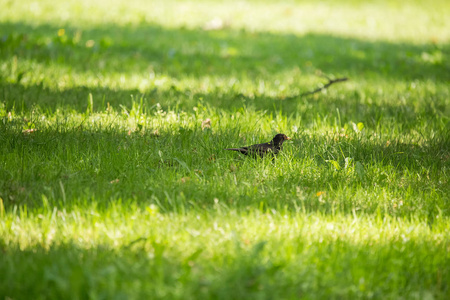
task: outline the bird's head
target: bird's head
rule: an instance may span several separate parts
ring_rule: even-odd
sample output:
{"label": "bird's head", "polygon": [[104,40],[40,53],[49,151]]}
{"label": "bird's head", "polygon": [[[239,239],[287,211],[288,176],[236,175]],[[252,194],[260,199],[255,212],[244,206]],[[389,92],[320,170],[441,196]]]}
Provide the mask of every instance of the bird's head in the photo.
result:
{"label": "bird's head", "polygon": [[278,134],[273,138],[272,143],[275,145],[282,145],[285,140],[290,140],[292,139],[288,137],[284,134]]}

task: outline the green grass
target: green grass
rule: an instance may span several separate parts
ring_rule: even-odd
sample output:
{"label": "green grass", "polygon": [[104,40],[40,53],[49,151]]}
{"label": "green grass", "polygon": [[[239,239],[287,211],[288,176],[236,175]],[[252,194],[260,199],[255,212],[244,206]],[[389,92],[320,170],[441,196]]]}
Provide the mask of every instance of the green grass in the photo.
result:
{"label": "green grass", "polygon": [[[450,7],[446,1],[369,1],[288,1],[281,3],[270,1],[115,1],[111,2],[69,1],[62,3],[43,1],[0,1],[0,220],[0,299],[113,299],[358,299],[446,299],[450,297],[450,124],[450,23],[446,12]],[[267,141],[279,132],[292,138],[277,159],[249,159],[222,149]],[[297,96],[327,82],[322,76],[351,78],[309,98]],[[216,18],[223,20],[223,28],[205,31],[205,24]],[[205,119],[211,119],[211,127],[201,128]]]}

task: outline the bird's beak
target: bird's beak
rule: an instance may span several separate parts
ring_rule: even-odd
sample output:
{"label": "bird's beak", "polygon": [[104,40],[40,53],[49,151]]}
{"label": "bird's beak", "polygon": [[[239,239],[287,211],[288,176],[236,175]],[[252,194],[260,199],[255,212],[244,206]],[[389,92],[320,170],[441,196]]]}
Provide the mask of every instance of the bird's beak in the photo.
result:
{"label": "bird's beak", "polygon": [[286,137],[286,140],[291,140],[291,138],[290,137]]}

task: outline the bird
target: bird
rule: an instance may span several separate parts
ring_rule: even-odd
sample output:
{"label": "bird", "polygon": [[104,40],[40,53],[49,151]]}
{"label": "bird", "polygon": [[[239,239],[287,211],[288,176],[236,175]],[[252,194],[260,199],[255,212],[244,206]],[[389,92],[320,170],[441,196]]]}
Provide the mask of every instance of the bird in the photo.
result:
{"label": "bird", "polygon": [[282,150],[282,145],[285,140],[292,140],[284,134],[276,134],[271,141],[267,143],[257,144],[249,146],[238,148],[228,148],[224,150],[236,151],[249,156],[255,157],[259,157],[263,158],[267,154],[272,154],[273,156]]}

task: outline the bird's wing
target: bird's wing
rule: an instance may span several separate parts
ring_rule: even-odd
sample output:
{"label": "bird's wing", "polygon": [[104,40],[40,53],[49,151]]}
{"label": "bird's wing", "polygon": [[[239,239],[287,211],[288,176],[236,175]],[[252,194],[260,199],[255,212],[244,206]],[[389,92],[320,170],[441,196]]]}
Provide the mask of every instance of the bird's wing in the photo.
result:
{"label": "bird's wing", "polygon": [[263,143],[261,144],[256,144],[249,147],[248,146],[249,150],[257,152],[265,152],[269,151],[272,147],[271,146],[269,143]]}
{"label": "bird's wing", "polygon": [[264,156],[269,153],[276,154],[280,151],[279,147],[274,147],[274,145],[270,143],[265,143],[261,144],[258,144],[251,146],[252,147],[248,150],[256,154],[260,155],[261,157]]}

